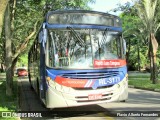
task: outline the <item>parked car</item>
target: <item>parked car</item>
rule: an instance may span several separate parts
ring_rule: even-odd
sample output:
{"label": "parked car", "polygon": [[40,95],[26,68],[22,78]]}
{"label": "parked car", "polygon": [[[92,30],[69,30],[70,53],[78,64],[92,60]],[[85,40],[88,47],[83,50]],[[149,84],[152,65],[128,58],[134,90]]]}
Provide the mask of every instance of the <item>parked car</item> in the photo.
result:
{"label": "parked car", "polygon": [[28,76],[28,73],[26,68],[17,68],[17,75],[20,76]]}

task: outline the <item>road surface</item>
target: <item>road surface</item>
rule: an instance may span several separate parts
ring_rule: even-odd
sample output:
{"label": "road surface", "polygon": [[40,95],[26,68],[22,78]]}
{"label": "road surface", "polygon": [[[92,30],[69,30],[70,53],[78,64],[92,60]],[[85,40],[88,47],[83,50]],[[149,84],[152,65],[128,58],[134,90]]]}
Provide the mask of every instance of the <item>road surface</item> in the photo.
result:
{"label": "road surface", "polygon": [[[45,108],[41,101],[38,98],[38,97],[33,90],[31,90],[29,83],[27,78],[19,78],[19,96],[20,94],[19,101],[19,110],[25,113],[26,112],[33,112],[42,113],[42,119],[46,119],[50,120],[54,119],[75,120],[125,120],[123,119],[132,120],[140,120],[138,119],[145,120],[160,120],[160,93],[156,92],[143,90],[131,88],[129,88],[129,97],[127,101],[125,102],[106,103],[95,105],[76,107],[67,108],[61,109],[54,109],[52,110]],[[144,111],[147,111],[147,114],[153,113],[156,117],[138,117],[140,113],[141,114],[146,114]],[[131,114],[131,116],[126,116],[126,114]],[[36,118],[28,118],[31,119],[38,119]],[[24,117],[23,119],[29,119]],[[159,112],[157,114],[156,110],[157,111]],[[158,118],[156,115],[159,115]]]}

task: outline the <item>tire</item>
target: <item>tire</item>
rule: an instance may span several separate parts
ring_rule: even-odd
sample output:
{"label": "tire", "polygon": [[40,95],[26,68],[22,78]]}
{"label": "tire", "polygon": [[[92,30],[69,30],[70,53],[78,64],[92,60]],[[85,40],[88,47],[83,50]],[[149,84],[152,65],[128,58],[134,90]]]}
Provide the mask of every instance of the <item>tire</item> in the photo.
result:
{"label": "tire", "polygon": [[123,101],[119,101],[122,102],[126,102],[126,100],[121,100]]}
{"label": "tire", "polygon": [[40,94],[39,85],[38,78],[37,81],[37,94],[40,99]]}
{"label": "tire", "polygon": [[30,89],[33,90],[33,87],[31,83],[31,78],[29,73],[28,76],[30,87]]}

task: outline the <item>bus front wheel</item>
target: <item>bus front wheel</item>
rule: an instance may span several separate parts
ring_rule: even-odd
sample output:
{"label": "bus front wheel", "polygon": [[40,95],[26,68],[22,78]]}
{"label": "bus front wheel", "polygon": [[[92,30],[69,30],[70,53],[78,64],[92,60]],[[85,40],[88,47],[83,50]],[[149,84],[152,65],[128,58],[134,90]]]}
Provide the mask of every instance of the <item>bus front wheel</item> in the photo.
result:
{"label": "bus front wheel", "polygon": [[119,101],[122,102],[126,102],[126,100],[121,100],[123,101]]}

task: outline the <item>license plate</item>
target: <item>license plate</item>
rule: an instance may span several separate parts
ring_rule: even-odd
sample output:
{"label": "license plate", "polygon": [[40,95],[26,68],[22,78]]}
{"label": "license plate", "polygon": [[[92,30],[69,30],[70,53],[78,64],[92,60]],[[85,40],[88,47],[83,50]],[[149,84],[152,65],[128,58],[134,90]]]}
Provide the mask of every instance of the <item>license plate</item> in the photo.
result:
{"label": "license plate", "polygon": [[91,100],[95,100],[102,99],[102,94],[90,94],[89,96],[88,94],[88,99]]}

